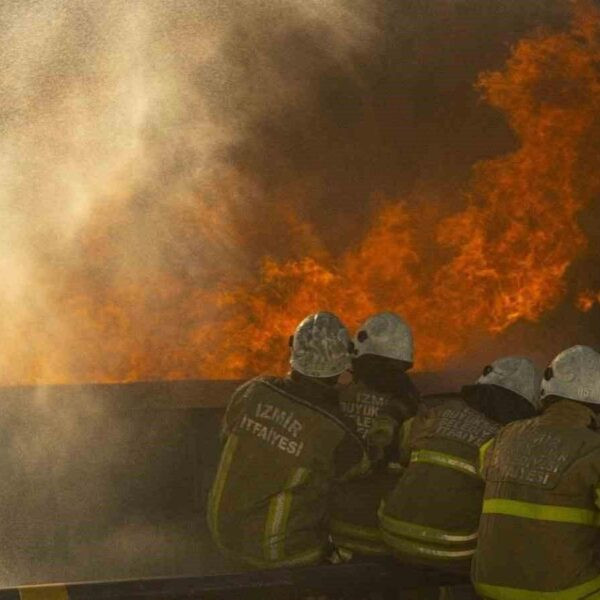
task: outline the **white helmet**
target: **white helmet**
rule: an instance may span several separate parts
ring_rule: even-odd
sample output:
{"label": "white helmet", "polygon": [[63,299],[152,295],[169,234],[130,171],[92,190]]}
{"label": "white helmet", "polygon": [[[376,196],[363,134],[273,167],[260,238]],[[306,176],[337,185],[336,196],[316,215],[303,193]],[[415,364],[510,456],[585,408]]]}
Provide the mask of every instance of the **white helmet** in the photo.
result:
{"label": "white helmet", "polygon": [[336,315],[329,312],[319,312],[308,316],[298,325],[294,334],[290,341],[291,349],[290,365],[295,370],[307,376],[324,378],[338,375],[350,368],[349,344],[350,340],[348,331]]}
{"label": "white helmet", "polygon": [[558,354],[546,369],[541,387],[541,397],[556,396],[592,404],[600,404],[600,354],[590,347],[581,345],[576,345]]}
{"label": "white helmet", "polygon": [[515,356],[501,357],[485,367],[482,374],[477,381],[477,384],[491,384],[505,388],[519,395],[524,398],[537,409],[541,409],[541,404],[539,396],[539,388],[541,376],[538,370],[530,359],[523,357]]}
{"label": "white helmet", "polygon": [[407,323],[399,316],[391,312],[382,312],[369,317],[360,327],[353,340],[354,350],[354,355],[358,357],[366,354],[370,354],[413,363],[413,339],[411,330]]}

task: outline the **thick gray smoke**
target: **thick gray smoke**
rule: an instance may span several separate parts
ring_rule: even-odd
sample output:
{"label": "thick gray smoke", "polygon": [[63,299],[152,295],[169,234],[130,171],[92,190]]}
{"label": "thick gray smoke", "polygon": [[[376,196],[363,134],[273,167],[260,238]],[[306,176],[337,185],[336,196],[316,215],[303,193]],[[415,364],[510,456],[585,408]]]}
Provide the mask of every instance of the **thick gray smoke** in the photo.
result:
{"label": "thick gray smoke", "polygon": [[[352,71],[352,51],[367,47],[374,33],[365,3],[353,3],[351,10],[339,2],[226,2],[92,1],[83,3],[63,1],[45,2],[9,2],[2,5],[2,144],[3,216],[7,241],[23,251],[17,262],[44,249],[45,259],[57,256],[76,264],[80,230],[107,206],[120,209],[136,223],[122,222],[124,231],[112,242],[122,248],[121,268],[135,272],[140,265],[159,262],[174,251],[170,228],[177,215],[175,205],[203,201],[209,184],[218,187],[232,161],[227,153],[255,135],[251,126],[261,119],[282,120],[288,110],[306,105],[311,73],[326,59],[333,70]],[[293,47],[294,36],[314,51],[314,65],[304,57],[297,61],[299,49]]]}
{"label": "thick gray smoke", "polygon": [[[110,294],[112,287],[141,284],[163,271],[190,278],[197,286],[209,280],[217,262],[218,273],[249,264],[234,239],[201,220],[202,210],[227,211],[226,202],[247,212],[260,202],[258,184],[245,183],[227,154],[253,134],[251,124],[268,116],[279,122],[288,108],[306,104],[312,66],[305,58],[297,69],[294,47],[287,47],[286,38],[296,38],[313,47],[315,64],[325,56],[331,68],[343,72],[353,70],[352,52],[367,48],[375,33],[367,3],[300,1],[261,2],[65,1],[17,1],[1,3],[0,74],[0,163],[1,273],[4,284],[0,300],[5,317],[1,334],[19,358],[30,364],[30,374],[2,375],[4,381],[69,380],[70,366],[48,358],[53,344],[60,345],[76,326],[72,314],[59,310],[63,296]],[[35,329],[34,348],[22,349],[23,330]],[[0,364],[7,370],[13,361],[3,355]]]}
{"label": "thick gray smoke", "polygon": [[[0,272],[2,278],[0,335],[9,351],[0,353],[0,381],[29,383],[191,376],[195,369],[174,356],[178,345],[193,344],[187,334],[196,324],[209,321],[215,308],[199,298],[193,310],[180,299],[213,288],[216,282],[253,272],[264,254],[280,257],[341,251],[359,237],[379,197],[449,197],[453,204],[473,162],[510,149],[512,141],[502,117],[480,104],[472,85],[479,70],[500,66],[513,42],[537,25],[564,23],[568,2],[552,0],[529,2],[458,0],[364,1],[320,0],[206,0],[202,1],[124,0],[6,0],[0,7]],[[151,351],[164,357],[141,369],[141,353]],[[177,315],[165,319],[165,306]]]}

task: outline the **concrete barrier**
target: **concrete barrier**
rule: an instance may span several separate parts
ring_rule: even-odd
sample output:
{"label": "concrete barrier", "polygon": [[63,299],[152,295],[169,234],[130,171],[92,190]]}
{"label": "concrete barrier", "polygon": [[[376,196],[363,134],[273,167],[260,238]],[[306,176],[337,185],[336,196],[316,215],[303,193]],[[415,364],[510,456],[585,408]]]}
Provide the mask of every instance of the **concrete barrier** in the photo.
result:
{"label": "concrete barrier", "polygon": [[[0,388],[0,483],[0,535],[4,543],[0,558],[0,587],[51,582],[221,574],[226,570],[207,533],[204,518],[207,494],[219,454],[218,428],[225,404],[239,381],[164,381],[132,384]],[[417,374],[417,385],[426,390],[443,389],[443,377]]]}
{"label": "concrete barrier", "polygon": [[[0,600],[238,600],[261,599],[282,600],[322,597],[338,600],[345,599],[394,599],[410,597],[430,598],[452,598],[472,597],[463,577],[432,572],[418,571],[399,565],[371,563],[366,563],[258,571],[217,576],[190,577],[66,584],[47,586],[23,587],[0,590]],[[411,596],[406,595],[411,592],[417,592]]]}

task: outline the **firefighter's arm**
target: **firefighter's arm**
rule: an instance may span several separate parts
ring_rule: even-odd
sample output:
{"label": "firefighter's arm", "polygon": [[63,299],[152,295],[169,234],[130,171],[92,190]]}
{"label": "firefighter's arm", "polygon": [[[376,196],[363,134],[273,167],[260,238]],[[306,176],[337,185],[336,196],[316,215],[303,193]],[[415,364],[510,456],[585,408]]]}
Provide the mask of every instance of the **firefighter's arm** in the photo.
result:
{"label": "firefighter's arm", "polygon": [[486,468],[489,462],[489,457],[491,456],[490,449],[493,447],[495,440],[494,436],[480,446],[478,454],[478,458],[477,469],[478,475],[483,479],[485,479]]}
{"label": "firefighter's arm", "polygon": [[595,505],[598,510],[600,510],[600,451],[596,451],[593,456],[593,458],[597,480],[597,482],[593,489],[594,499]]}
{"label": "firefighter's arm", "polygon": [[374,418],[373,423],[367,434],[367,442],[370,448],[377,449],[383,457],[383,450],[391,444],[398,426],[398,422],[395,418],[388,414],[383,414]]}
{"label": "firefighter's arm", "polygon": [[418,406],[418,393],[409,378],[407,382],[405,386],[405,396],[398,398],[393,398],[387,407],[381,411],[377,417],[375,417],[372,425],[367,435],[367,440],[370,448],[379,448],[379,454],[384,455],[384,449],[393,444],[401,424],[412,418],[416,414]]}
{"label": "firefighter's arm", "polygon": [[225,437],[232,433],[235,426],[239,421],[243,413],[244,401],[254,380],[250,380],[236,389],[227,406],[225,414],[222,421],[221,436]]}
{"label": "firefighter's arm", "polygon": [[367,454],[367,449],[358,436],[348,432],[337,446],[334,452],[334,476],[336,480],[341,482],[360,477],[365,475],[369,472],[371,464]]}
{"label": "firefighter's arm", "polygon": [[405,467],[409,464],[411,452],[410,441],[410,436],[412,427],[414,420],[414,416],[403,423],[400,429],[398,437],[398,462]]}

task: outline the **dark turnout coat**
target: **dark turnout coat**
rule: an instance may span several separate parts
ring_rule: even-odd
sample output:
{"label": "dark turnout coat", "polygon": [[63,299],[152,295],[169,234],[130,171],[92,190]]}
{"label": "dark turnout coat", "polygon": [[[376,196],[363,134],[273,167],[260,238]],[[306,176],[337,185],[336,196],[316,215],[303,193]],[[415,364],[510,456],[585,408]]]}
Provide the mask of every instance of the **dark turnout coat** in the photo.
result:
{"label": "dark turnout coat", "polygon": [[216,477],[210,493],[208,515],[209,526],[215,541],[224,552],[253,566],[262,568],[317,563],[328,550],[327,516],[333,483],[368,470],[368,463],[362,441],[337,411],[337,392],[332,388],[302,377],[280,379],[261,377],[248,382],[233,395],[225,417],[223,432],[226,439]]}
{"label": "dark turnout coat", "polygon": [[477,469],[478,454],[481,447],[499,431],[499,425],[467,405],[458,393],[421,409],[415,417],[404,424],[400,442],[407,466],[394,489],[379,509],[379,518],[383,539],[400,560],[465,572],[469,570],[471,559],[475,551],[484,486]]}
{"label": "dark turnout coat", "polygon": [[485,478],[485,494],[479,534],[479,544],[473,564],[473,580],[478,593],[487,598],[512,600],[600,598],[600,513],[599,509],[600,477],[600,435],[592,427],[596,421],[593,412],[583,405],[571,401],[561,400],[549,406],[542,416],[508,425],[482,452],[482,472]]}
{"label": "dark turnout coat", "polygon": [[[333,541],[337,547],[359,554],[389,554],[389,548],[382,542],[377,513],[381,501],[394,487],[398,479],[400,466],[395,453],[387,453],[367,476],[349,481],[337,488],[333,498],[330,525]],[[340,408],[343,414],[355,422],[358,434],[366,441],[368,432],[379,417],[384,417],[393,429],[398,428],[405,421],[414,415],[418,396],[412,385],[406,385],[395,394],[374,390],[361,382],[354,382],[343,389],[340,394]]]}

